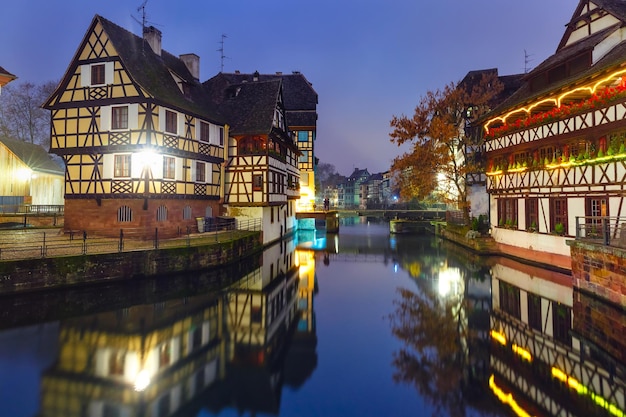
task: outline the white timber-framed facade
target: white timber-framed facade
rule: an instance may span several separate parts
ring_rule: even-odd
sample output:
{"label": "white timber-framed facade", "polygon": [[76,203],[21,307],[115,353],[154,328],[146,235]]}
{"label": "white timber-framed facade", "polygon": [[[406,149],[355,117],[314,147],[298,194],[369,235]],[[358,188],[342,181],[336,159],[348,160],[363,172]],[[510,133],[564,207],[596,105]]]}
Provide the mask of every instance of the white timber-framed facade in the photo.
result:
{"label": "white timber-framed facade", "polygon": [[485,149],[487,154],[487,190],[490,196],[490,220],[493,238],[502,245],[527,251],[525,256],[531,257],[538,252],[548,255],[554,265],[570,269],[568,240],[576,235],[577,218],[620,217],[626,210],[624,203],[626,176],[626,70],[626,4],[622,2],[581,0],[555,53],[527,75],[522,86],[484,120]]}

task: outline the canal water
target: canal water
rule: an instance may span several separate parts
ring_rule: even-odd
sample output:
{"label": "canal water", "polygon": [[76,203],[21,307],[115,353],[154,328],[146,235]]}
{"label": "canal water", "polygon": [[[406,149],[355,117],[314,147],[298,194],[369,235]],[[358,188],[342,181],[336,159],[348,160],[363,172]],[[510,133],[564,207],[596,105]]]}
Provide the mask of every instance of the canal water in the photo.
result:
{"label": "canal water", "polygon": [[141,280],[137,282],[0,298],[0,417],[13,417],[256,416],[592,416],[625,416],[624,328],[624,312],[573,290],[570,276],[503,258],[482,258],[434,236],[389,235],[388,224],[362,218],[343,219],[338,236],[308,231],[232,267],[206,272]]}

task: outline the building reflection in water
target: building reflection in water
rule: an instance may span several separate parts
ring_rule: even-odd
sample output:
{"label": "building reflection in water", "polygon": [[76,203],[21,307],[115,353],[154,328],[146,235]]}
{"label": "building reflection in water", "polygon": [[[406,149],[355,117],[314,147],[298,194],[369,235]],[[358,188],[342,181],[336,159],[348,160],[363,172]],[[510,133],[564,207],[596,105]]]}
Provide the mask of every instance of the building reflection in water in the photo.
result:
{"label": "building reflection in water", "polygon": [[[570,416],[586,416],[603,415],[624,416],[626,408],[624,395],[626,391],[625,368],[623,361],[624,342],[614,339],[608,343],[612,334],[623,329],[624,312],[610,306],[583,293],[573,291],[570,276],[531,267],[503,259],[493,266],[493,310],[491,316],[491,330],[492,346],[490,387],[496,396],[519,415],[544,414]],[[622,323],[620,327],[612,327],[611,323]]]}
{"label": "building reflection in water", "polygon": [[502,258],[480,259],[454,245],[434,239],[423,240],[399,236],[392,237],[391,246],[395,263],[414,278],[416,288],[399,290],[395,311],[390,317],[392,333],[404,344],[393,357],[396,380],[412,385],[440,411],[452,415],[467,415],[469,406],[483,414],[501,415],[500,407],[505,407],[520,416],[547,415],[572,416],[624,416],[626,408],[626,342],[625,338],[626,318],[624,311],[572,288],[571,276]]}
{"label": "building reflection in water", "polygon": [[59,333],[59,353],[55,364],[42,375],[40,415],[44,417],[78,417],[195,415],[202,409],[216,412],[228,406],[243,412],[278,412],[282,385],[300,386],[313,372],[317,363],[315,325],[313,302],[315,288],[315,265],[312,252],[298,252],[292,240],[264,250],[261,266],[251,270],[240,279],[203,294],[128,306],[115,310],[61,321]]}

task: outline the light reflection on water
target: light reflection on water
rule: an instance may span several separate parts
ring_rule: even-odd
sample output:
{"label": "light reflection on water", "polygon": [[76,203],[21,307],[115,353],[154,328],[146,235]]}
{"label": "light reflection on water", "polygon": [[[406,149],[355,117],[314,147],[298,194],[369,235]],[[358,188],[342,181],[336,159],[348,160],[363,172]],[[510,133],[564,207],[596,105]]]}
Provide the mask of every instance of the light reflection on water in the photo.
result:
{"label": "light reflection on water", "polygon": [[[602,346],[602,329],[595,313],[608,307],[572,290],[570,277],[504,259],[482,259],[433,236],[389,235],[387,224],[357,217],[343,222],[338,236],[313,231],[265,250],[263,256],[224,270],[144,281],[130,286],[112,286],[0,299],[0,416],[224,416],[247,415],[320,416],[511,415],[609,415],[619,416],[624,407],[624,367],[619,358],[621,346]],[[625,323],[623,312],[610,310],[615,323]]]}

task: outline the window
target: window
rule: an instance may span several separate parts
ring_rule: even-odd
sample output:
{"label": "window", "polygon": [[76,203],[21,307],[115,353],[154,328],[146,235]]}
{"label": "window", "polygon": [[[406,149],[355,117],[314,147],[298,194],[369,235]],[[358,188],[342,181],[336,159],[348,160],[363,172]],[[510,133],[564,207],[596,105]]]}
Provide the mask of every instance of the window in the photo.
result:
{"label": "window", "polygon": [[184,220],[188,220],[192,218],[192,208],[188,205],[184,207],[183,212],[183,218]]}
{"label": "window", "polygon": [[608,216],[608,197],[587,197],[585,201],[586,205],[585,215],[588,217],[585,221],[585,237],[598,237],[602,236],[602,218]]}
{"label": "window", "polygon": [[125,351],[116,351],[111,354],[109,360],[109,375],[124,375]]}
{"label": "window", "polygon": [[97,64],[91,66],[91,85],[101,85],[105,84],[105,64]]}
{"label": "window", "polygon": [[132,222],[132,210],[130,207],[126,206],[121,206],[118,210],[117,217],[117,221],[120,222]]}
{"label": "window", "polygon": [[542,330],[542,322],[541,301],[541,297],[535,294],[528,293],[528,323],[531,328],[541,332]]}
{"label": "window", "polygon": [[128,106],[117,106],[111,108],[111,130],[124,129],[128,129]]}
{"label": "window", "polygon": [[165,112],[165,119],[166,117],[165,124],[165,131],[169,133],[172,133],[177,134],[178,130],[177,129],[177,113],[167,110]]}
{"label": "window", "polygon": [[309,140],[309,136],[308,131],[298,131],[297,133],[297,137],[299,142],[306,142]]}
{"label": "window", "polygon": [[222,146],[224,145],[224,129],[225,128],[221,127],[219,129],[219,145]]}
{"label": "window", "polygon": [[204,122],[200,122],[200,140],[205,142],[209,142],[210,140],[210,126],[209,124]]}
{"label": "window", "polygon": [[517,228],[518,220],[517,203],[517,199],[513,198],[499,198],[498,201],[498,224],[500,227]]}
{"label": "window", "polygon": [[166,179],[175,179],[175,159],[174,157],[164,156],[163,159],[163,178]]}
{"label": "window", "polygon": [[251,312],[250,319],[252,323],[261,323],[262,321],[262,310],[261,306],[252,306],[251,308]]}
{"label": "window", "polygon": [[131,169],[131,154],[124,154],[120,155],[114,155],[114,177],[130,177]]}
{"label": "window", "polygon": [[159,221],[166,221],[168,217],[167,207],[163,205],[157,208],[156,216],[156,220]]}
{"label": "window", "polygon": [[304,150],[300,156],[299,158],[299,162],[303,164],[304,164],[308,163],[309,157],[309,152],[305,150]]}
{"label": "window", "polygon": [[205,164],[202,162],[196,162],[196,182],[205,182],[206,180]]}
{"label": "window", "polygon": [[538,231],[539,224],[538,213],[538,198],[527,198],[525,202],[526,222],[526,229],[530,231]]}
{"label": "window", "polygon": [[567,198],[552,198],[551,201],[551,205],[550,209],[551,213],[551,231],[555,232],[558,234],[566,234],[568,229],[567,214]]}
{"label": "window", "polygon": [[262,191],[263,187],[263,176],[260,174],[254,174],[252,178],[252,183],[253,181],[252,187],[253,191]]}
{"label": "window", "polygon": [[571,336],[570,332],[571,328],[571,309],[565,305],[556,302],[552,302],[553,312],[553,319],[554,339],[558,341],[567,345],[571,345]]}
{"label": "window", "polygon": [[520,289],[512,285],[502,281],[499,281],[500,305],[501,310],[507,313],[513,317],[519,319],[521,318],[520,297]]}
{"label": "window", "polygon": [[171,350],[169,344],[170,343],[163,343],[159,348],[159,368],[161,368],[169,365],[171,361]]}

